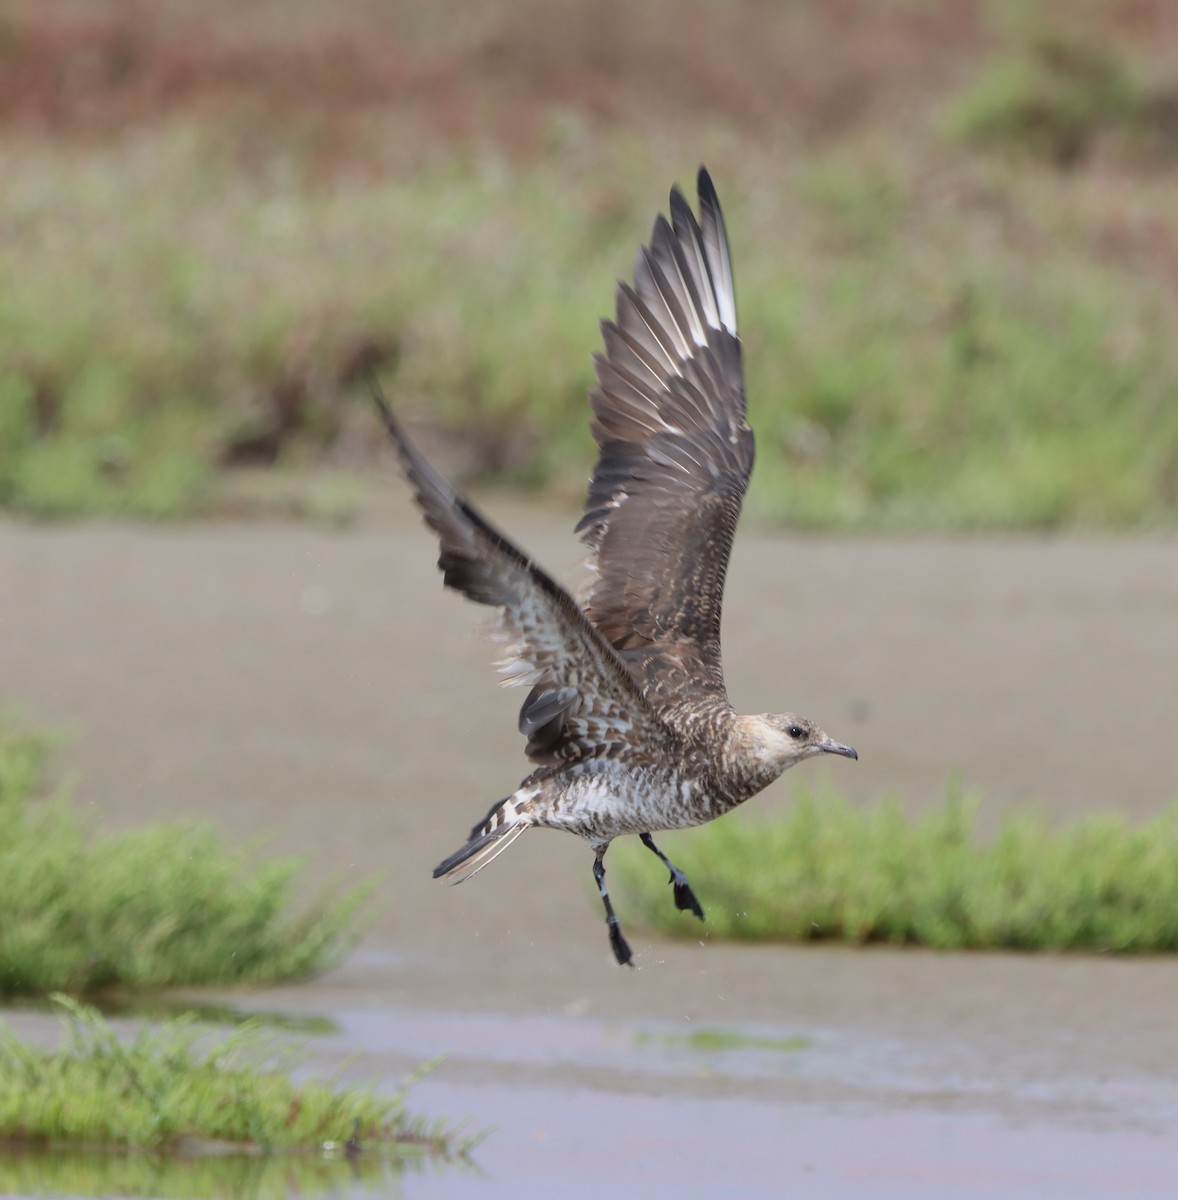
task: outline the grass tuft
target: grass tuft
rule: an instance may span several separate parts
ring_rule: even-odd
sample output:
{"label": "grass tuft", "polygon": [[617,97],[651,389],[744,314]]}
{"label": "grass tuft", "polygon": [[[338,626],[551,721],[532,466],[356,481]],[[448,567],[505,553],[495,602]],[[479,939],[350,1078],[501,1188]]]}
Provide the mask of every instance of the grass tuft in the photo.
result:
{"label": "grass tuft", "polygon": [[229,847],[211,827],[189,824],[158,826],[116,836],[90,837],[65,792],[39,798],[50,740],[0,724],[0,993],[83,992],[109,986],[150,987],[185,984],[233,984],[298,979],[332,966],[355,941],[358,911],[375,887],[372,881],[338,895],[323,894],[292,916],[303,864],[299,860],[259,861],[246,849]]}
{"label": "grass tuft", "polygon": [[[706,911],[708,934],[733,939],[918,944],[941,949],[991,948],[1149,952],[1178,950],[1178,805],[1140,828],[1130,828],[1121,816],[1099,814],[1055,830],[1040,813],[1022,812],[1006,816],[993,840],[983,841],[976,832],[976,802],[952,793],[943,807],[922,817],[907,817],[894,799],[862,811],[837,797],[798,790],[790,810],[778,821],[724,819],[695,832],[668,853],[690,879]],[[631,905],[646,924],[675,935],[699,938],[700,923],[674,909],[664,876],[642,848],[622,844],[612,870]]]}
{"label": "grass tuft", "polygon": [[181,1017],[157,1027],[146,1027],[130,1041],[123,1041],[97,1011],[62,995],[55,997],[65,1011],[64,1043],[54,1051],[26,1045],[9,1029],[0,1025],[0,1142],[23,1148],[68,1146],[161,1151],[274,1153],[283,1152],[392,1155],[429,1153],[450,1156],[466,1155],[472,1143],[445,1125],[410,1116],[405,1108],[407,1086],[387,1097],[366,1088],[339,1088],[324,1082],[291,1079],[289,1052],[279,1053],[272,1035],[249,1023],[215,1040],[190,1017]]}

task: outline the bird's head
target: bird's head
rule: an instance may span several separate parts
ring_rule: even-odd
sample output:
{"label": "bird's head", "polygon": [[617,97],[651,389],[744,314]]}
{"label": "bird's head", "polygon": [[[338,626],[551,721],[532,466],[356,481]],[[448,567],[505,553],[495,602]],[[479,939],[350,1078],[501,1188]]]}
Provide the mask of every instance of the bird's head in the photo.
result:
{"label": "bird's head", "polygon": [[776,713],[739,718],[740,752],[755,764],[757,769],[773,777],[804,759],[820,754],[835,754],[854,759],[859,758],[854,747],[835,741],[812,721],[792,713]]}

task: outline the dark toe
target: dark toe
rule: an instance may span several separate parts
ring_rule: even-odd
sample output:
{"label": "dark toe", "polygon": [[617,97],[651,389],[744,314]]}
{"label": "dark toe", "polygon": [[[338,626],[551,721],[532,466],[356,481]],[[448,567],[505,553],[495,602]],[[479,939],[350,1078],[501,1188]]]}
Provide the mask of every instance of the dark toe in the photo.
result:
{"label": "dark toe", "polygon": [[704,912],[699,902],[691,888],[687,883],[674,885],[674,900],[678,909],[691,912],[700,919],[704,920]]}
{"label": "dark toe", "polygon": [[630,947],[617,924],[611,923],[609,927],[610,942],[615,958],[619,965],[632,965],[632,952]]}

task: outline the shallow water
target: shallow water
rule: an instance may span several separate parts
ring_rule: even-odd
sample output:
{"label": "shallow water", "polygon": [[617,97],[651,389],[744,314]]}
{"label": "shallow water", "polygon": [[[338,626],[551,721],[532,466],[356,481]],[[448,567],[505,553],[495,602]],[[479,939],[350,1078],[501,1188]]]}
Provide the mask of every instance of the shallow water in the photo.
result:
{"label": "shallow water", "polygon": [[[329,1070],[355,1052],[352,1075],[391,1081],[436,1052],[450,1058],[413,1092],[416,1107],[496,1128],[475,1155],[483,1174],[441,1169],[399,1178],[404,1197],[644,1194],[849,1197],[1168,1197],[1178,1145],[1178,963],[1170,959],[987,955],[715,944],[654,941],[629,928],[640,969],[613,966],[582,846],[551,833],[527,837],[474,881],[454,890],[433,883],[428,871],[524,770],[513,722],[519,695],[498,693],[473,608],[440,594],[431,543],[407,515],[341,535],[279,525],[164,528],[0,526],[0,702],[19,702],[31,718],[74,731],[62,762],[82,776],[76,795],[103,829],[196,813],[245,838],[272,832],[272,850],[310,854],[317,878],[385,872],[387,907],[358,953],[324,981],[199,999],[301,1018],[327,1018],[337,1032],[309,1032],[314,1067]],[[1145,819],[1178,797],[1178,774],[1168,747],[1178,713],[1178,543],[1172,540],[817,541],[741,533],[724,642],[733,697],[746,710],[792,705],[859,749],[861,761],[825,767],[837,788],[866,801],[895,790],[913,807],[939,802],[951,773],[984,792],[983,818],[1032,799],[1061,817],[1113,806]],[[568,524],[509,509],[503,522],[551,568],[576,561]],[[44,1014],[9,1018],[40,1037],[55,1026]],[[789,778],[754,804],[762,810],[787,800]],[[341,1176],[332,1195],[370,1187]]]}
{"label": "shallow water", "polygon": [[[415,1197],[633,1194],[839,1197],[1169,1197],[1178,1145],[1177,1037],[1172,1016],[1178,981],[1169,962],[927,955],[912,953],[710,947],[694,951],[699,981],[719,974],[734,984],[731,1002],[719,996],[693,1017],[662,994],[667,978],[639,991],[634,984],[655,972],[614,973],[636,990],[625,1012],[597,1015],[590,1000],[551,1006],[522,996],[513,1012],[467,994],[443,1001],[448,963],[365,948],[327,979],[301,986],[216,994],[242,1014],[256,1011],[305,1022],[318,1005],[336,1029],[306,1036],[306,1071],[334,1074],[346,1060],[349,1080],[395,1082],[422,1061],[443,1054],[446,1061],[414,1088],[411,1104],[421,1111],[469,1118],[471,1129],[493,1129],[475,1153],[476,1172],[461,1166],[357,1176],[343,1163],[288,1171],[299,1194],[388,1195]],[[807,972],[813,986],[846,989],[842,1012],[802,1011],[784,1002],[772,1018],[741,1003],[741,986],[753,970],[787,994],[793,974]],[[228,1164],[219,1164],[221,1194],[260,1195],[257,1163],[246,1162],[238,1191]],[[887,995],[880,979],[917,1000],[907,1015],[887,1003],[875,1012],[862,999]],[[46,1014],[9,1014],[29,1037],[52,1037],[56,1022]],[[970,1006],[995,990],[1010,996],[1009,1006]],[[691,970],[675,972],[682,990]]]}

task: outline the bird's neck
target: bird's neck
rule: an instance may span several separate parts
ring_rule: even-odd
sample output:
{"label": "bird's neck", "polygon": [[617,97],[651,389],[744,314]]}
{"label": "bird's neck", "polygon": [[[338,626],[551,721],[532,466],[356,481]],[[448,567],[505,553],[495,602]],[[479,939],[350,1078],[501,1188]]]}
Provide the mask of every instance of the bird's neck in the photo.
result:
{"label": "bird's neck", "polygon": [[793,746],[787,735],[770,724],[762,716],[732,714],[722,757],[726,785],[731,783],[730,791],[737,804],[760,791],[778,778],[796,759]]}

